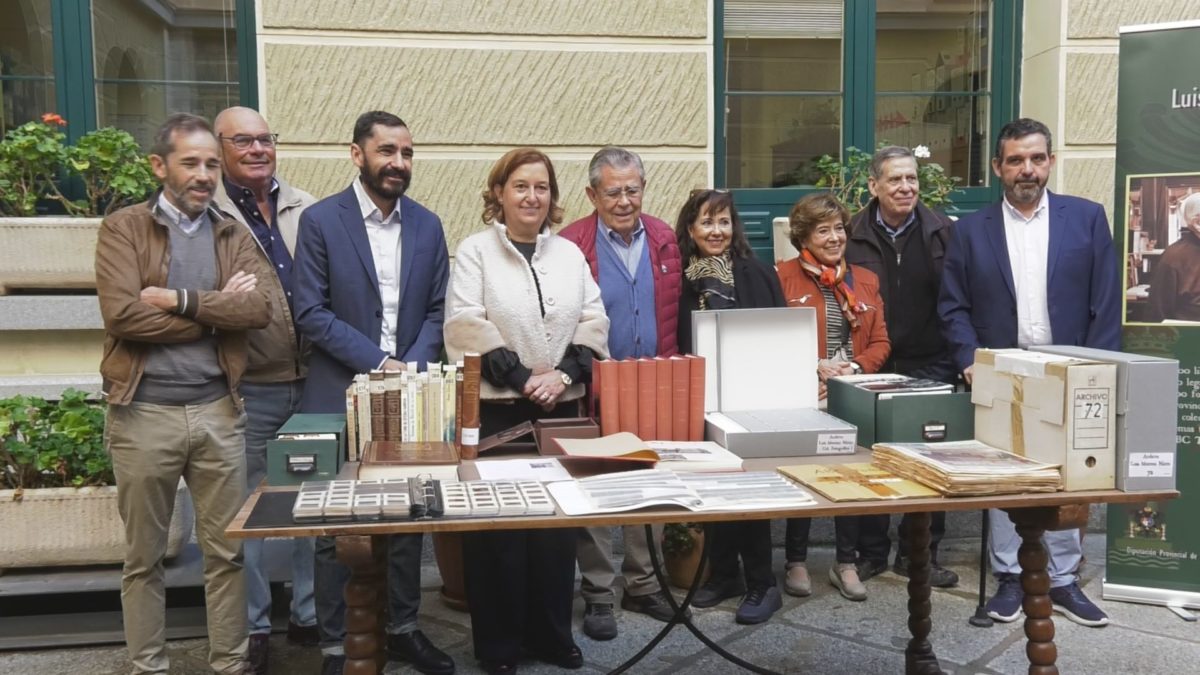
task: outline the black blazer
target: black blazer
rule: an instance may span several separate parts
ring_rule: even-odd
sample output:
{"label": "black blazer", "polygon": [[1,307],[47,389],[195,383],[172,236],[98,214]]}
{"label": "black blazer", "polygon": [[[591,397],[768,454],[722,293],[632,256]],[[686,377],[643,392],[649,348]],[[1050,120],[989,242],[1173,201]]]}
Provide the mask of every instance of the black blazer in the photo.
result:
{"label": "black blazer", "polygon": [[[736,304],[736,308],[759,308],[786,307],[787,305],[777,274],[773,267],[762,262],[755,257],[743,258],[734,256],[733,262]],[[678,328],[678,337],[680,353],[685,354],[691,353],[692,345],[692,325],[691,314],[698,309],[698,298],[690,282],[685,277],[682,282]]]}

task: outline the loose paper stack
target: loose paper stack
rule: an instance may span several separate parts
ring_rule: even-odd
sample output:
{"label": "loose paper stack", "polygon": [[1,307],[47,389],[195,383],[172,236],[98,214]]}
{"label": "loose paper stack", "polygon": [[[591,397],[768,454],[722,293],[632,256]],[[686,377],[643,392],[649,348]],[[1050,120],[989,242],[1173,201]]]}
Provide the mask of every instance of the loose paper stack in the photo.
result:
{"label": "loose paper stack", "polygon": [[931,487],[948,496],[972,496],[1037,492],[1055,492],[1063,488],[1060,466],[1036,461],[992,447],[977,441],[960,441],[940,443],[878,443],[873,446],[873,463],[898,476],[911,479]]}
{"label": "loose paper stack", "polygon": [[622,512],[650,506],[665,505],[681,506],[692,511],[744,511],[760,509],[803,507],[815,504],[810,494],[776,472],[678,474],[661,469],[649,469],[596,476],[570,481],[551,483],[547,487],[566,515]]}

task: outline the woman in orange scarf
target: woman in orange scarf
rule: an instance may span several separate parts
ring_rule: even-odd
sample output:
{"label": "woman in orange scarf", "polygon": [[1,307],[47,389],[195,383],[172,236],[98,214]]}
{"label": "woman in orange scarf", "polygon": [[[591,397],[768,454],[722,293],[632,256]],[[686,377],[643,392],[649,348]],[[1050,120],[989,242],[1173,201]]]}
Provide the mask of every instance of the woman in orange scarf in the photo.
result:
{"label": "woman in orange scarf", "polygon": [[[810,194],[795,204],[789,216],[790,240],[800,252],[800,257],[778,263],[777,270],[788,306],[808,306],[817,309],[819,398],[825,399],[827,378],[835,376],[877,372],[890,353],[878,280],[871,271],[845,263],[846,225],[849,220],[849,212],[830,192]],[[867,592],[855,569],[859,517],[835,517],[836,547],[836,564],[829,572],[830,582],[849,600],[865,600]],[[787,561],[785,588],[792,595],[804,596],[811,593],[811,580],[805,565],[810,519],[788,519],[785,546]]]}

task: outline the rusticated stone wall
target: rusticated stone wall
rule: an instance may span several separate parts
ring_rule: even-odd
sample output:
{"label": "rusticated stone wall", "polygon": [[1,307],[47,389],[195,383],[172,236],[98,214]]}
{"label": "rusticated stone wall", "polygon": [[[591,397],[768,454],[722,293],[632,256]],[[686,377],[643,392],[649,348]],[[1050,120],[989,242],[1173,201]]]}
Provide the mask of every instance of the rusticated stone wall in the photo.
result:
{"label": "rusticated stone wall", "polygon": [[620,144],[639,152],[646,162],[648,186],[644,210],[671,222],[690,189],[709,184],[712,174],[712,44],[709,0],[670,0],[644,3],[621,0],[537,0],[518,2],[471,0],[364,0],[360,2],[259,0],[260,106],[280,138],[280,171],[294,183],[320,197],[344,189],[356,173],[347,153],[354,119],[363,111],[380,108],[400,115],[410,125],[416,148],[411,196],[442,216],[452,253],[459,240],[482,227],[480,192],[491,164],[509,148],[529,144],[545,150],[555,163],[568,221],[591,211],[584,194],[587,159],[602,144]]}

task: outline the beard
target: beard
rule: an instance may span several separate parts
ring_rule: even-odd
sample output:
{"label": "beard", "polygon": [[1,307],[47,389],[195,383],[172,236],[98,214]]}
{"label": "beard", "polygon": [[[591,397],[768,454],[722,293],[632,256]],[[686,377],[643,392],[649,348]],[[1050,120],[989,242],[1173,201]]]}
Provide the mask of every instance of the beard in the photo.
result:
{"label": "beard", "polygon": [[1008,191],[1010,196],[1010,200],[1016,203],[1023,203],[1027,204],[1039,201],[1046,183],[1036,180],[1025,183],[1018,182],[1014,183]]}
{"label": "beard", "polygon": [[[404,195],[411,182],[411,172],[392,168],[384,169],[373,173],[366,164],[359,170],[362,182],[375,193],[387,199],[397,199]],[[400,178],[403,182],[397,187],[390,187],[385,179],[389,177]]]}
{"label": "beard", "polygon": [[[213,196],[212,185],[194,182],[186,183],[178,189],[173,185],[164,182],[162,186],[170,201],[186,215],[192,219],[199,217],[211,204]],[[195,195],[189,190],[193,187],[201,187],[209,190],[208,194],[203,197]]]}

